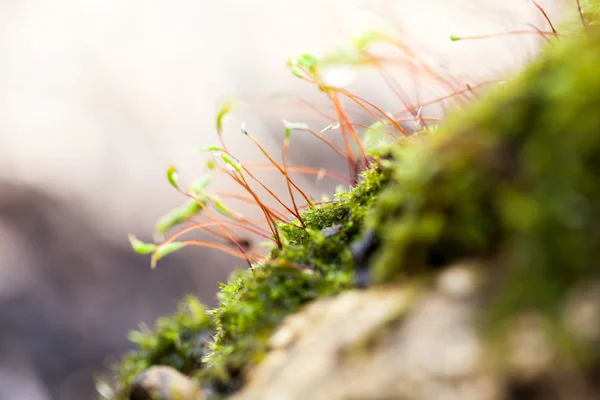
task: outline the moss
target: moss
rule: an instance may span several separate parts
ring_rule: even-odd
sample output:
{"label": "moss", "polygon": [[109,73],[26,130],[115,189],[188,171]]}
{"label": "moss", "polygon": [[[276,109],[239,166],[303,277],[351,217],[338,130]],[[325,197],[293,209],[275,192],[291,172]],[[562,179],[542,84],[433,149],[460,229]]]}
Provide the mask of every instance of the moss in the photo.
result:
{"label": "moss", "polygon": [[[180,305],[179,313],[158,320],[155,329],[151,332],[146,329],[130,333],[130,338],[138,348],[123,359],[118,369],[119,396],[124,398],[135,376],[152,365],[168,365],[183,373],[197,378],[204,387],[216,395],[226,395],[238,389],[245,371],[264,357],[270,335],[284,317],[298,310],[300,306],[318,297],[335,294],[354,286],[354,273],[350,245],[362,231],[363,221],[378,192],[385,184],[387,174],[377,164],[363,173],[358,184],[347,190],[339,190],[333,201],[313,206],[301,214],[306,230],[283,224],[279,226],[285,245],[280,249],[273,249],[261,264],[255,265],[253,270],[240,270],[233,273],[227,284],[222,284],[217,296],[220,303],[218,308],[208,311],[192,296]],[[277,264],[268,262],[277,259]]]}
{"label": "moss", "polygon": [[[553,42],[544,54],[515,80],[495,88],[469,109],[455,114],[440,128],[387,147],[376,146],[377,153],[390,155],[367,172],[356,186],[337,195],[334,202],[312,207],[301,215],[307,229],[280,224],[284,247],[273,250],[261,265],[234,273],[217,295],[221,306],[209,312],[210,319],[201,311],[193,318],[183,314],[160,320],[153,335],[134,334],[139,350],[126,358],[120,370],[122,386],[127,387],[136,373],[153,364],[167,364],[196,377],[219,394],[229,394],[241,386],[245,372],[264,358],[268,339],[283,318],[318,297],[335,294],[355,286],[355,274],[350,245],[367,229],[375,234],[378,247],[369,272],[373,281],[381,283],[421,276],[465,258],[482,258],[491,270],[489,276],[498,281],[489,295],[488,319],[497,325],[521,311],[535,309],[551,317],[557,314],[560,300],[574,284],[598,274],[594,262],[600,243],[600,115],[600,75],[596,74],[600,59],[600,32],[590,22],[588,34]],[[214,336],[203,359],[204,348],[189,338],[214,327]],[[594,21],[592,12],[587,14],[588,21]]]}
{"label": "moss", "polygon": [[354,286],[354,274],[349,245],[361,232],[364,217],[385,181],[385,177],[376,167],[364,173],[360,182],[349,191],[338,193],[334,202],[313,207],[301,215],[306,226],[305,230],[286,225],[280,227],[285,237],[286,244],[283,248],[273,250],[267,259],[271,259],[311,267],[304,269],[269,265],[268,261],[255,267],[254,271],[246,270],[236,272],[227,284],[222,286],[218,296],[221,305],[211,312],[217,324],[217,333],[206,358],[207,366],[199,374],[202,380],[212,385],[218,392],[229,393],[237,389],[241,383],[240,378],[249,367],[261,361],[265,354],[268,338],[284,317],[298,310],[300,306],[318,297],[335,294]]}
{"label": "moss", "polygon": [[587,34],[553,42],[539,59],[525,70],[518,78],[497,87],[469,109],[452,116],[416,154],[411,148],[393,149],[394,169],[390,186],[382,192],[373,217],[367,224],[376,228],[381,244],[371,270],[374,281],[383,282],[415,276],[464,258],[482,257],[499,270],[490,274],[503,282],[493,297],[488,319],[498,325],[504,317],[532,308],[550,316],[557,314],[560,301],[570,286],[599,273],[595,262],[600,244],[600,116],[600,75],[596,72],[600,61],[600,31],[591,24]]}
{"label": "moss", "polygon": [[124,358],[117,369],[119,384],[119,397],[127,398],[130,385],[139,373],[154,365],[166,365],[174,368],[185,374],[189,374],[199,369],[204,365],[202,359],[205,354],[204,344],[214,330],[214,325],[205,308],[194,296],[189,296],[180,303],[178,312],[168,317],[158,318],[154,330],[144,329],[130,332],[129,339],[136,345],[136,349]]}

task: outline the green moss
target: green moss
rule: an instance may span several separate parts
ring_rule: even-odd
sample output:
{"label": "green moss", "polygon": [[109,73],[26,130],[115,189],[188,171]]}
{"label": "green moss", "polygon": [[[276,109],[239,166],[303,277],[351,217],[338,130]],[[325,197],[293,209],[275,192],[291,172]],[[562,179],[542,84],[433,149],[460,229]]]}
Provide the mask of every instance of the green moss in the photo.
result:
{"label": "green moss", "polygon": [[[393,145],[377,141],[374,147],[378,155],[389,153],[355,187],[338,194],[334,202],[312,207],[301,215],[307,229],[280,224],[284,247],[273,250],[261,265],[234,273],[217,295],[221,305],[207,315],[197,302],[192,316],[185,311],[159,321],[153,334],[134,333],[133,338],[139,349],[125,359],[119,371],[123,388],[128,386],[137,373],[151,365],[166,364],[193,375],[222,395],[237,390],[248,368],[260,362],[266,354],[268,337],[283,319],[317,297],[335,294],[354,286],[355,280],[350,246],[366,228],[375,230],[379,245],[370,271],[373,282],[386,282],[420,276],[464,258],[481,258],[496,281],[490,294],[489,320],[497,324],[520,311],[534,309],[554,317],[567,290],[577,282],[598,274],[594,261],[600,245],[600,73],[600,33],[590,22],[588,34],[552,42],[540,59],[514,80],[498,86],[467,110],[454,114],[444,126]],[[214,339],[210,342],[205,357],[203,345],[193,339],[214,328]],[[588,21],[594,21],[593,13],[587,12]]]}
{"label": "green moss", "polygon": [[587,34],[553,42],[541,57],[516,79],[497,87],[468,110],[454,115],[431,138],[417,154],[411,149],[400,148],[393,151],[395,161],[392,183],[380,196],[374,216],[368,223],[376,228],[382,244],[373,264],[372,279],[381,282],[411,277],[464,258],[482,257],[499,270],[492,275],[503,282],[493,297],[489,318],[497,323],[519,311],[534,309],[553,317],[558,311],[558,305],[568,289],[577,282],[598,274],[596,259],[600,243],[600,83],[600,32],[591,26]]}
{"label": "green moss", "polygon": [[214,330],[214,325],[205,308],[194,296],[189,296],[180,303],[178,312],[168,317],[158,318],[155,327],[151,332],[148,328],[130,332],[129,338],[136,345],[136,349],[124,358],[117,370],[119,383],[119,398],[127,398],[128,389],[136,376],[145,369],[155,365],[165,365],[173,367],[185,374],[190,374],[203,366],[202,358],[205,354],[204,344]]}
{"label": "green moss", "polygon": [[208,365],[199,373],[202,380],[216,386],[218,391],[227,393],[237,389],[241,377],[247,368],[261,361],[265,354],[268,338],[284,317],[298,310],[300,306],[318,297],[338,293],[354,286],[354,274],[349,245],[361,231],[364,217],[385,181],[384,175],[375,168],[365,172],[360,182],[351,190],[337,194],[334,202],[313,207],[301,215],[306,226],[305,230],[285,225],[280,226],[286,242],[284,248],[273,250],[267,259],[307,266],[306,269],[269,265],[267,261],[253,270],[237,271],[226,285],[222,285],[218,298],[221,306],[212,311],[217,325],[217,332],[205,360]]}
{"label": "green moss", "polygon": [[153,365],[167,365],[198,379],[202,385],[218,395],[229,394],[237,389],[247,368],[261,361],[266,351],[268,338],[284,317],[298,310],[300,306],[318,297],[335,294],[354,286],[354,273],[349,245],[361,232],[365,216],[386,180],[386,174],[376,165],[363,173],[358,184],[347,190],[339,190],[334,201],[313,206],[301,215],[306,228],[302,229],[286,224],[279,225],[285,245],[280,249],[273,249],[261,264],[255,265],[253,270],[240,270],[235,272],[217,295],[220,305],[217,309],[207,312],[195,298],[190,297],[180,305],[180,311],[172,316],[159,319],[153,331],[144,330],[132,332],[129,337],[137,346],[136,350],[124,358],[118,368],[119,396],[126,396],[128,388],[137,374]]}

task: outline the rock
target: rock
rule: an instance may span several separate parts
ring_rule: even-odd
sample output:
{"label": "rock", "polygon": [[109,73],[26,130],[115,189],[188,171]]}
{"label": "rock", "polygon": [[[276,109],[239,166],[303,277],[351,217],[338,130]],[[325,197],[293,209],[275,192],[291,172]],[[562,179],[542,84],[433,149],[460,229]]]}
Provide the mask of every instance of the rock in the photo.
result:
{"label": "rock", "polygon": [[481,345],[472,323],[474,304],[467,295],[446,294],[440,289],[433,293],[424,291],[415,285],[393,287],[347,292],[336,298],[323,300],[312,304],[299,314],[289,317],[271,339],[271,351],[265,360],[250,375],[248,383],[235,400],[338,399],[462,399],[490,400],[498,398],[498,383],[486,367]]}
{"label": "rock", "polygon": [[238,400],[293,400],[297,399],[326,400],[359,399],[450,400],[549,399],[598,398],[598,390],[586,371],[568,370],[555,359],[556,348],[546,339],[548,323],[539,316],[523,314],[513,319],[506,338],[508,345],[499,356],[479,324],[488,287],[480,277],[485,269],[469,265],[457,265],[444,270],[434,282],[397,285],[346,292],[335,298],[323,299],[309,305],[302,311],[287,318],[270,339],[270,350],[265,360],[250,372],[245,386],[233,399]]}
{"label": "rock", "polygon": [[201,388],[192,380],[171,367],[165,366],[153,366],[137,376],[132,385],[129,397],[130,400],[203,400],[207,398]]}

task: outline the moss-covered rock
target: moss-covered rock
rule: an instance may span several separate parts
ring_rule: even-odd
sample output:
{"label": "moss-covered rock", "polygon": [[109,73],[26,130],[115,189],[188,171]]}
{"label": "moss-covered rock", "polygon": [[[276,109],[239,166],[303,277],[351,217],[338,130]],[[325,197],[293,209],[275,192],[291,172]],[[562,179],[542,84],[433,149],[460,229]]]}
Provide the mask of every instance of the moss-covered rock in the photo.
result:
{"label": "moss-covered rock", "polygon": [[[283,400],[382,399],[422,400],[437,399],[477,400],[528,399],[561,400],[598,398],[600,391],[593,368],[556,362],[557,346],[550,340],[547,319],[534,313],[521,314],[508,324],[507,345],[500,355],[488,343],[488,336],[478,328],[478,318],[487,311],[481,305],[486,289],[479,277],[486,274],[487,266],[473,263],[448,266],[426,285],[414,280],[372,288],[366,291],[349,291],[333,298],[319,299],[286,319],[270,341],[270,350],[265,360],[252,371],[247,385],[232,398],[239,400],[279,399]],[[591,285],[586,288],[575,288],[573,299],[578,298],[577,314],[591,310],[598,314],[588,322],[600,327],[600,292],[591,293]],[[597,346],[600,338],[600,329],[595,329],[588,343]],[[498,369],[498,359],[505,364]],[[573,300],[564,299],[563,306]]]}
{"label": "moss-covered rock", "polygon": [[[313,207],[301,215],[307,229],[301,229],[286,225],[280,226],[285,242],[284,248],[273,250],[265,262],[251,270],[237,271],[226,285],[222,285],[218,297],[221,306],[211,312],[217,324],[217,332],[206,359],[207,366],[199,373],[203,380],[215,386],[218,392],[227,393],[237,389],[241,383],[240,378],[248,368],[261,361],[265,353],[268,338],[284,317],[298,310],[300,306],[318,297],[336,294],[354,286],[354,273],[350,245],[361,232],[365,215],[372,205],[376,194],[384,184],[385,176],[377,167],[364,173],[360,182],[351,190],[338,193],[333,202]],[[286,267],[284,263],[292,263],[306,268]],[[277,260],[279,265],[269,265],[269,260]]]}
{"label": "moss-covered rock", "polygon": [[[592,24],[594,14],[588,11],[589,20],[584,35],[581,29],[570,37],[553,40],[542,56],[517,78],[495,88],[467,110],[454,113],[438,130],[415,136],[391,147],[388,154],[378,146],[378,155],[386,155],[350,190],[338,194],[333,202],[311,207],[302,214],[305,230],[289,224],[279,224],[283,246],[273,249],[267,258],[251,270],[237,271],[218,293],[220,305],[195,325],[195,330],[215,329],[204,358],[204,345],[190,342],[185,317],[164,320],[155,335],[136,338],[141,350],[126,359],[120,371],[124,388],[138,371],[156,363],[167,364],[197,378],[217,395],[228,395],[241,387],[250,368],[260,363],[267,354],[269,338],[282,320],[310,301],[355,287],[355,267],[367,268],[372,284],[425,282],[440,269],[462,260],[477,260],[485,287],[475,301],[486,312],[473,312],[498,337],[503,338],[515,317],[531,310],[550,325],[551,342],[560,360],[580,366],[597,363],[600,356],[590,349],[590,341],[580,341],[568,332],[561,320],[563,300],[573,287],[599,277],[594,257],[600,252],[600,79],[600,31]],[[351,247],[363,236],[359,249]]]}
{"label": "moss-covered rock", "polygon": [[214,324],[205,307],[194,296],[189,296],[180,303],[178,312],[170,316],[159,318],[153,330],[146,328],[136,331],[132,331],[129,336],[130,340],[136,345],[136,349],[124,357],[117,369],[118,381],[117,394],[118,398],[128,398],[130,386],[138,374],[150,367],[159,365],[172,367],[181,372],[188,375],[200,369],[204,365],[203,358],[205,354],[205,344],[214,330]]}
{"label": "moss-covered rock", "polygon": [[356,186],[337,193],[333,201],[313,206],[301,214],[305,229],[283,224],[279,226],[285,246],[272,250],[267,258],[251,270],[237,270],[218,293],[219,307],[208,312],[193,296],[180,306],[180,312],[172,316],[159,319],[154,331],[145,330],[133,332],[130,336],[138,349],[124,359],[118,369],[120,393],[125,396],[135,376],[152,365],[167,365],[198,379],[207,390],[217,396],[231,393],[238,389],[247,370],[261,361],[265,354],[268,338],[284,317],[296,311],[304,304],[319,297],[337,294],[354,286],[354,272],[350,245],[362,231],[364,218],[386,180],[385,173],[376,166],[364,172]]}
{"label": "moss-covered rock", "polygon": [[[489,279],[496,289],[490,292],[488,319],[492,326],[500,327],[505,318],[526,310],[536,310],[551,318],[558,313],[558,304],[572,285],[598,276],[599,270],[595,261],[600,250],[600,78],[596,70],[600,62],[600,31],[591,24],[585,34],[553,42],[540,58],[515,79],[497,87],[466,111],[454,114],[416,154],[410,149],[394,149],[395,165],[391,184],[381,193],[374,217],[368,223],[377,230],[381,244],[373,262],[372,279],[376,282],[407,279],[463,259],[481,258],[490,266]],[[563,333],[556,332],[556,340],[565,340]]]}

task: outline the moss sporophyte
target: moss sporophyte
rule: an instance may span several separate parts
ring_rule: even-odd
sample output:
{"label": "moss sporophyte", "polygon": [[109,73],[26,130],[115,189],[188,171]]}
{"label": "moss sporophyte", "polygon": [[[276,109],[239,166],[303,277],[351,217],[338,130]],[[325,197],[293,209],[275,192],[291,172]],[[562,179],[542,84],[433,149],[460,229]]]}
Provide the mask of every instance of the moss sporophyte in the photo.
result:
{"label": "moss sporophyte", "polygon": [[[159,320],[153,333],[147,329],[131,335],[138,348],[120,365],[118,396],[125,397],[135,375],[153,364],[170,365],[195,378],[219,397],[238,390],[248,369],[261,361],[267,352],[267,340],[283,318],[318,297],[333,295],[360,285],[384,283],[426,275],[462,258],[480,258],[499,268],[506,282],[490,301],[490,320],[497,324],[515,311],[533,307],[552,314],[560,297],[574,283],[596,272],[592,267],[600,242],[600,190],[596,183],[600,177],[600,118],[596,111],[600,101],[600,79],[596,71],[600,61],[600,33],[594,28],[595,8],[580,8],[587,31],[572,29],[569,35],[561,34],[536,2],[550,29],[535,28],[501,34],[534,34],[552,43],[518,78],[497,86],[494,82],[464,83],[441,74],[394,35],[368,32],[349,47],[320,58],[306,53],[288,59],[288,67],[295,76],[316,87],[330,101],[334,114],[324,128],[283,120],[283,144],[279,155],[270,154],[244,125],[240,133],[266,157],[263,164],[241,162],[227,147],[223,131],[226,116],[234,110],[235,103],[227,102],[217,114],[216,125],[219,144],[202,149],[210,157],[207,174],[184,188],[173,165],[167,169],[167,182],[188,201],[159,220],[155,231],[162,236],[177,227],[184,226],[160,243],[145,243],[130,235],[131,245],[136,252],[151,256],[152,268],[165,256],[184,247],[199,246],[220,251],[243,260],[249,267],[235,272],[217,294],[220,306],[209,311],[189,297],[176,315]],[[386,112],[363,97],[327,83],[322,77],[326,68],[339,65],[369,67],[379,70],[400,104],[396,112]],[[290,165],[289,153],[296,133],[310,134],[347,163],[348,177],[323,169]],[[446,88],[448,93],[429,100],[413,101],[386,72],[390,66],[401,67],[417,81]],[[313,200],[295,181],[296,173],[336,180],[341,184],[332,199]],[[428,117],[427,107],[453,98],[470,99],[483,88],[489,89],[465,110],[455,111],[442,125],[438,118]],[[268,170],[284,178],[289,199],[283,199],[257,177],[257,170]],[[229,204],[234,200],[255,206],[262,220],[251,220]],[[354,105],[373,121],[369,127],[353,122],[347,107]],[[230,179],[241,192],[210,190],[211,181]],[[398,53],[396,58],[378,56],[371,46],[384,43]],[[183,238],[186,234],[199,230],[213,236],[215,241]],[[247,234],[267,242],[262,250],[248,245]],[[483,38],[451,36],[452,41]]]}

